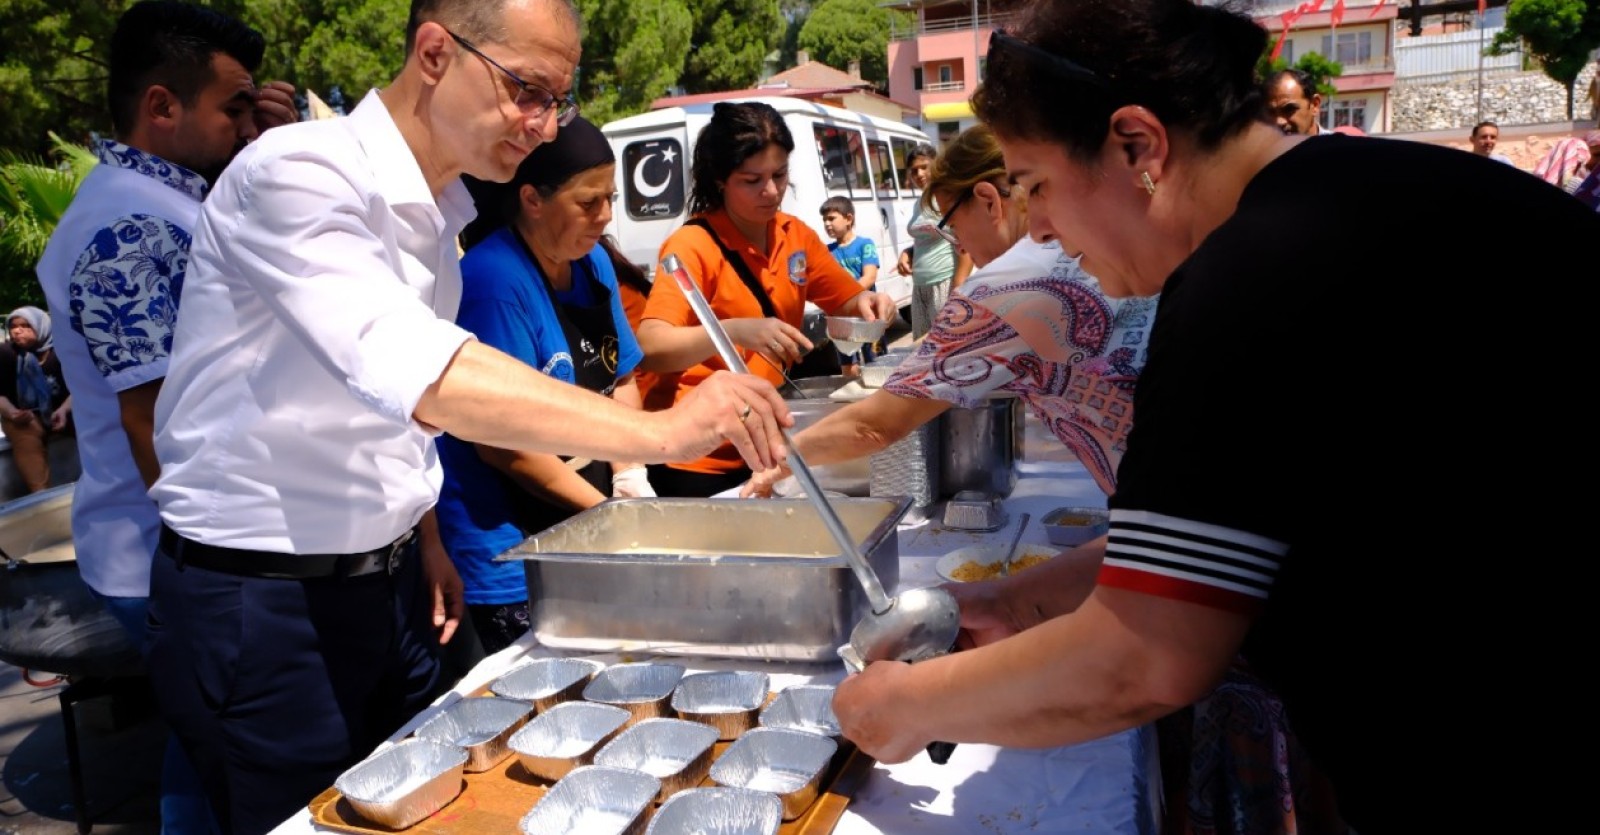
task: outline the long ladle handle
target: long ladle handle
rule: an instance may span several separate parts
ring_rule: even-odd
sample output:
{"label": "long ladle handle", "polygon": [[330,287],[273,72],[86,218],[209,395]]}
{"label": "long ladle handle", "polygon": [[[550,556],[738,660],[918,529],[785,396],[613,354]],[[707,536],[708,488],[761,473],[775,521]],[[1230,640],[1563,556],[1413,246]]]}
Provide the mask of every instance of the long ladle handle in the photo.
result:
{"label": "long ladle handle", "polygon": [[[788,430],[780,427],[788,450],[787,458],[790,468],[852,569],[866,594],[874,614],[884,614],[893,606],[874,571],[824,495],[812,472],[803,459]],[[737,373],[749,373],[745,363],[696,283],[678,257],[668,253],[660,262],[663,270],[675,280],[708,334],[719,355],[729,369]]]}

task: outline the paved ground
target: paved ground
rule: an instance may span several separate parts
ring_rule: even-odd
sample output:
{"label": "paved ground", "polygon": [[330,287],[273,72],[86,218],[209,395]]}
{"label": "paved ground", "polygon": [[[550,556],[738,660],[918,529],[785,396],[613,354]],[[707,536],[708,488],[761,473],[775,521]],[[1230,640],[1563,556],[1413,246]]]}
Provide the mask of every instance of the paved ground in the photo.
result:
{"label": "paved ground", "polygon": [[[36,687],[25,683],[20,669],[0,663],[0,835],[68,835],[76,830],[59,697],[65,686]],[[95,835],[153,835],[159,831],[156,801],[159,768],[167,731],[140,700],[102,698],[79,703],[77,724],[84,764],[85,790]]]}

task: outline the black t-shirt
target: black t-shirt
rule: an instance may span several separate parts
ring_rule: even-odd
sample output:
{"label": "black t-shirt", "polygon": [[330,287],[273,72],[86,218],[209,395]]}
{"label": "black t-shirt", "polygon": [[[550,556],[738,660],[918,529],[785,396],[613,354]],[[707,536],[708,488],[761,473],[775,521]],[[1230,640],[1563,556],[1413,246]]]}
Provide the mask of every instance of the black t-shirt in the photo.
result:
{"label": "black t-shirt", "polygon": [[1463,831],[1503,813],[1547,808],[1512,787],[1529,773],[1549,774],[1550,698],[1567,690],[1582,665],[1533,658],[1594,630],[1576,619],[1587,599],[1564,557],[1584,541],[1578,495],[1553,486],[1545,475],[1578,463],[1568,478],[1586,481],[1593,450],[1576,401],[1589,398],[1584,345],[1592,264],[1572,257],[1600,243],[1600,217],[1555,187],[1505,164],[1421,143],[1335,136],[1304,141],[1261,171],[1242,195],[1237,211],[1169,278],[1135,397],[1135,425],[1119,469],[1110,544],[1101,583],[1258,615],[1244,646],[1245,657],[1284,698],[1289,720],[1316,762],[1334,779],[1346,819],[1363,835],[1391,831]]}

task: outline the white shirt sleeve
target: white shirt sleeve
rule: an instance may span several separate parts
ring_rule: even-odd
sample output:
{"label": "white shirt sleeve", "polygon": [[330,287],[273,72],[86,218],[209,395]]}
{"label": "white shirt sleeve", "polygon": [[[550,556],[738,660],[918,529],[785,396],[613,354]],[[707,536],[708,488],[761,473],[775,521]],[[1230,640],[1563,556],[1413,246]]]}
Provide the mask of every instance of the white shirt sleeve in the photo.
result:
{"label": "white shirt sleeve", "polygon": [[[208,206],[201,223],[215,224],[214,239],[220,262],[261,299],[317,360],[345,382],[352,394],[379,414],[397,422],[408,423],[424,390],[435,381],[471,334],[439,316],[425,301],[436,289],[430,269],[395,269],[396,259],[416,261],[404,252],[391,251],[375,229],[392,222],[395,211],[425,211],[423,206],[388,207],[373,190],[362,188],[316,153],[250,157],[241,187],[212,197],[232,200],[236,206]],[[411,273],[427,273],[427,287],[419,287]]]}

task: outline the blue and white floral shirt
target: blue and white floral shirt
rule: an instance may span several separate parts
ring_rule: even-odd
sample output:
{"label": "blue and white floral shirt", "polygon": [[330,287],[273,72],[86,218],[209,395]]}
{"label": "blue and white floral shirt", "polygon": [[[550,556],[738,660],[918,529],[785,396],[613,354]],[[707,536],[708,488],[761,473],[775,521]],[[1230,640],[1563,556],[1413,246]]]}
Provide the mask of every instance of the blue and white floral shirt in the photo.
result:
{"label": "blue and white floral shirt", "polygon": [[73,392],[75,424],[82,468],[74,494],[72,525],[80,572],[95,591],[112,597],[142,597],[148,595],[150,566],[160,522],[133,457],[121,420],[119,393],[166,377],[191,240],[208,187],[200,175],[149,153],[109,140],[96,148],[100,163],[88,174],[55,230],[36,270],[56,325],[54,342],[69,390]]}
{"label": "blue and white floral shirt", "polygon": [[[137,206],[98,231],[73,268],[69,291],[71,299],[69,326],[86,340],[97,370],[120,390],[115,378],[129,371],[141,378],[134,385],[165,375],[148,376],[149,365],[170,357],[174,326],[192,235],[187,222],[146,212]],[[118,142],[106,140],[96,149],[102,164],[138,172],[192,198],[197,205],[204,199],[208,186],[204,178],[190,170]]]}

